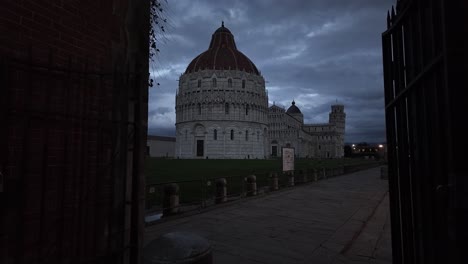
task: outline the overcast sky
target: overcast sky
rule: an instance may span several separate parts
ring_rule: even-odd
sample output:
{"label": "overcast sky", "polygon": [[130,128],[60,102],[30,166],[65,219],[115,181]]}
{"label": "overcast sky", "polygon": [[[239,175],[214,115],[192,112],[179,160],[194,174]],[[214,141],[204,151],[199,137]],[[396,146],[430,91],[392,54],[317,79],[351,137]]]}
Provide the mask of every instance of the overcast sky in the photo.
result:
{"label": "overcast sky", "polygon": [[395,0],[304,0],[272,1],[262,0],[196,1],[168,0],[164,10],[168,23],[165,34],[159,45],[160,52],[150,72],[160,85],[150,89],[148,126],[150,135],[175,136],[175,95],[179,78],[193,58],[207,49],[213,33],[223,23],[233,33],[238,49],[251,59],[265,78],[270,102],[288,108],[293,99],[304,115],[305,123],[327,123],[331,104],[337,101],[344,105],[347,116],[345,142],[385,142],[385,132],[381,40],[381,34],[386,28],[386,13]]}

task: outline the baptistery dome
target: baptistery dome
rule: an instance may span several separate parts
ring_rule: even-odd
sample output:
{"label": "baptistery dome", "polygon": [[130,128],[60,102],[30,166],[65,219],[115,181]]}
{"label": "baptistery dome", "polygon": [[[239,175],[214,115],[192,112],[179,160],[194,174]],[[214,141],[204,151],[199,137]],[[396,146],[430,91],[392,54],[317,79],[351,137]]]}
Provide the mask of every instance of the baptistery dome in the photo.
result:
{"label": "baptistery dome", "polygon": [[230,30],[225,27],[223,22],[222,26],[214,32],[208,49],[193,59],[186,69],[185,73],[189,73],[207,69],[218,70],[238,70],[259,75],[258,69],[250,59],[237,49],[234,39],[234,37]]}

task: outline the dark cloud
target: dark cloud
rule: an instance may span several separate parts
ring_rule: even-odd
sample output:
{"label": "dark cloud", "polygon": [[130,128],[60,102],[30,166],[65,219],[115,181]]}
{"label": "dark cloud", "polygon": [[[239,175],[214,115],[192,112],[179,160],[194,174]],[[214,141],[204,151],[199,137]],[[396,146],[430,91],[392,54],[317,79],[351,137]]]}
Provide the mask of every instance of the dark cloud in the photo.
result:
{"label": "dark cloud", "polygon": [[166,8],[169,24],[159,48],[161,52],[153,66],[151,73],[160,85],[150,90],[149,132],[153,134],[165,134],[175,130],[175,120],[174,105],[179,77],[193,58],[208,48],[211,34],[220,26],[222,19],[234,35],[239,49],[255,63],[266,80],[270,103],[274,102],[287,108],[293,99],[303,112],[307,122],[327,122],[330,105],[337,101],[344,104],[347,115],[346,140],[350,142],[357,141],[379,142],[385,140],[384,110],[381,50],[381,33],[385,30],[387,9],[393,4],[395,0],[345,0],[275,1],[257,0],[199,1],[168,1]]}

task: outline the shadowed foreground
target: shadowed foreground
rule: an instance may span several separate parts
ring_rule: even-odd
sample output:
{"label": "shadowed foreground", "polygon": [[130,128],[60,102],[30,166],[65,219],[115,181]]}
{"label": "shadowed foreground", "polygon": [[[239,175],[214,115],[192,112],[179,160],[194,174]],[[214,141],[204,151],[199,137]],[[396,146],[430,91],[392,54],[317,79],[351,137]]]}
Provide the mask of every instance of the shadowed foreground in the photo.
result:
{"label": "shadowed foreground", "polygon": [[387,181],[380,179],[380,168],[371,169],[283,190],[256,198],[243,200],[229,205],[219,207],[199,214],[166,221],[146,228],[145,244],[165,233],[175,231],[185,231],[195,233],[208,239],[212,245],[214,263],[391,263],[391,244]]}

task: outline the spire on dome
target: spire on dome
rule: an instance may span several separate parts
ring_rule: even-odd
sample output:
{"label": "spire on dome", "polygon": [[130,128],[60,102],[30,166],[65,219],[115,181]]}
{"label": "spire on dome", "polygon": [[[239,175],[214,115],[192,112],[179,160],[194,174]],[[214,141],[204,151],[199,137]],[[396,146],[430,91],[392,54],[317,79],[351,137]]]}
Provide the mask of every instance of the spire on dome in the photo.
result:
{"label": "spire on dome", "polygon": [[220,27],[224,27],[224,21],[222,21],[222,26]]}

